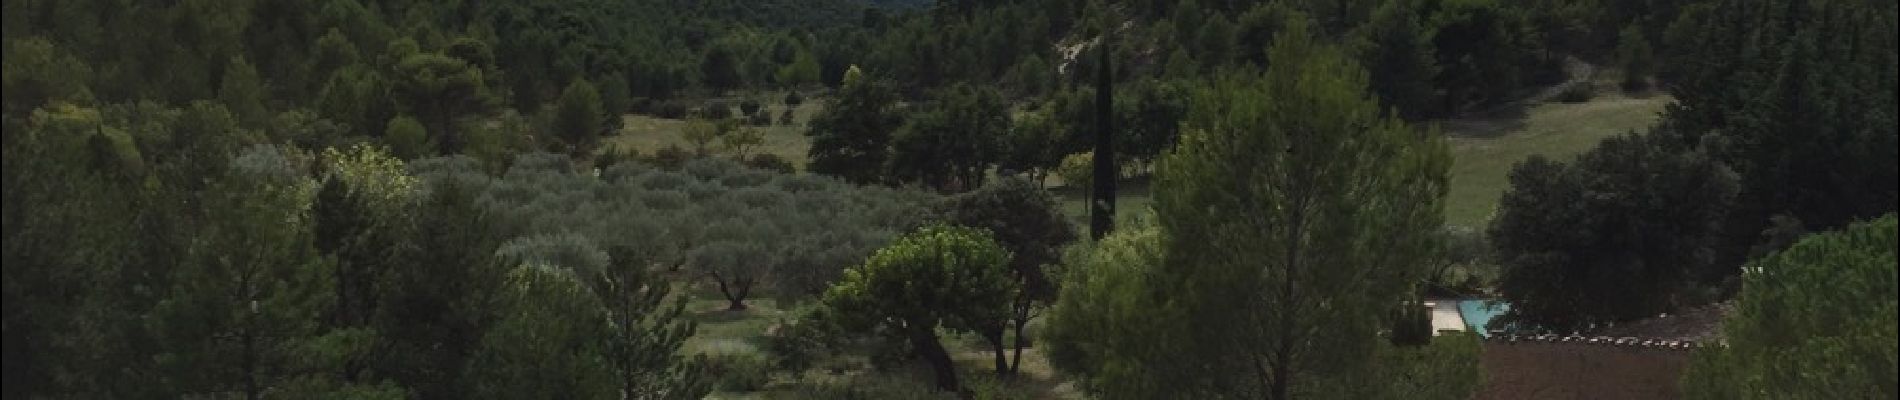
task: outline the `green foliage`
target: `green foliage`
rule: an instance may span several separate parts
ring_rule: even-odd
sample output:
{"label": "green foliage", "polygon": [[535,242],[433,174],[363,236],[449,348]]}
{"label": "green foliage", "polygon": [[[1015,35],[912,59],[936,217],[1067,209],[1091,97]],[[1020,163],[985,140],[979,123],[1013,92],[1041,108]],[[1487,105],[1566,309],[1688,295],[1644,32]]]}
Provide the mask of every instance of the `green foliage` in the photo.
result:
{"label": "green foliage", "polygon": [[552,123],[552,129],[568,146],[569,154],[589,154],[598,143],[609,116],[603,108],[600,94],[591,83],[583,79],[576,79],[563,90]]}
{"label": "green foliage", "polygon": [[885,165],[890,156],[889,146],[893,140],[893,133],[905,122],[899,109],[897,92],[888,83],[862,78],[860,74],[847,74],[847,82],[826,108],[809,122],[809,129],[805,134],[811,138],[809,171],[836,176],[853,183],[862,184],[883,181]]}
{"label": "green foliage", "polygon": [[384,130],[384,141],[389,147],[393,155],[401,159],[416,159],[433,153],[433,147],[427,128],[417,119],[406,116],[398,116],[389,120]]}
{"label": "green foliage", "polygon": [[1432,39],[1431,47],[1435,52],[1439,72],[1435,80],[1436,86],[1444,91],[1440,108],[1435,115],[1449,115],[1477,107],[1493,105],[1510,100],[1520,89],[1536,83],[1537,68],[1546,68],[1528,23],[1521,15],[1495,1],[1448,1],[1431,13]]}
{"label": "green foliage", "polygon": [[1735,310],[1722,324],[1726,345],[1698,348],[1682,381],[1684,396],[1693,399],[1770,399],[1890,398],[1900,393],[1896,360],[1900,360],[1896,299],[1900,297],[1900,275],[1896,275],[1896,218],[1892,214],[1848,226],[1846,230],[1810,235],[1788,249],[1750,262],[1742,272],[1743,288]]}
{"label": "green foliage", "polygon": [[726,392],[749,392],[761,390],[770,380],[771,367],[763,356],[753,353],[732,353],[714,356],[709,359],[709,373],[718,377],[715,386],[718,390]]}
{"label": "green foliage", "polygon": [[1677,100],[1664,114],[1666,145],[1674,149],[1701,149],[1736,172],[1742,186],[1717,255],[1723,265],[1740,265],[1770,227],[1770,217],[1783,214],[1816,231],[1839,229],[1851,222],[1892,212],[1900,202],[1900,126],[1896,127],[1895,110],[1900,108],[1892,88],[1900,84],[1900,72],[1893,68],[1900,16],[1889,3],[1794,0],[1755,2],[1718,0],[1686,9],[1664,37],[1658,75],[1669,83],[1670,94]]}
{"label": "green foliage", "polygon": [[1062,157],[1059,166],[1055,169],[1054,174],[1063,181],[1064,185],[1087,192],[1092,190],[1093,174],[1093,165],[1092,154],[1086,153],[1076,153]]}
{"label": "green foliage", "polygon": [[440,148],[440,154],[454,154],[461,151],[466,142],[454,125],[462,119],[491,110],[500,101],[492,92],[481,68],[464,60],[441,54],[422,53],[404,56],[394,67],[390,92],[402,109],[422,123]]}
{"label": "green foliage", "polygon": [[233,170],[213,186],[206,208],[222,210],[210,220],[178,269],[171,270],[173,283],[153,309],[153,337],[165,350],[156,353],[156,368],[167,377],[169,393],[215,393],[236,390],[255,398],[269,393],[279,382],[301,379],[311,365],[300,368],[290,366],[322,361],[303,352],[318,333],[316,321],[328,293],[307,235],[302,207],[308,189],[298,177],[269,171],[287,169],[273,147],[247,153],[233,164]]}
{"label": "green foliage", "polygon": [[1073,246],[1065,255],[1059,296],[1051,306],[1042,335],[1047,341],[1047,357],[1056,369],[1078,376],[1080,387],[1106,397],[1125,396],[1140,397],[1142,393],[1163,393],[1168,383],[1150,378],[1166,372],[1165,366],[1140,360],[1158,360],[1171,356],[1167,349],[1150,344],[1168,344],[1173,337],[1163,328],[1180,320],[1179,311],[1166,303],[1150,289],[1149,280],[1160,276],[1165,253],[1159,228],[1151,224],[1130,224],[1095,242]]}
{"label": "green foliage", "polygon": [[717,91],[729,90],[744,84],[746,79],[742,74],[735,50],[725,46],[713,46],[706,51],[700,60],[699,67],[701,82],[707,86]]}
{"label": "green foliage", "polygon": [[1007,264],[1010,254],[980,229],[932,225],[900,237],[865,260],[862,266],[847,271],[843,279],[825,293],[824,304],[835,309],[844,318],[847,327],[864,328],[880,327],[892,330],[909,342],[935,373],[939,390],[962,391],[954,367],[936,332],[940,328],[951,331],[972,331],[1008,318],[1010,302],[1018,289],[1009,275]]}
{"label": "green foliage", "polygon": [[271,114],[266,108],[269,94],[262,79],[253,65],[240,57],[234,57],[225,65],[218,91],[218,100],[237,117],[245,127],[260,128],[269,122]]}
{"label": "green foliage", "polygon": [[1625,91],[1638,91],[1647,89],[1649,79],[1655,68],[1655,58],[1649,42],[1645,37],[1641,28],[1635,25],[1630,25],[1622,30],[1618,40],[1617,55],[1617,61],[1623,70],[1623,79],[1621,84]]}
{"label": "green foliage", "polygon": [[510,272],[495,305],[498,319],[481,337],[479,347],[467,373],[471,398],[496,399],[594,399],[615,397],[613,372],[603,358],[600,337],[605,329],[600,313],[601,303],[579,281],[580,271],[564,265],[529,261]]}
{"label": "green foliage", "polygon": [[1568,166],[1535,156],[1513,167],[1510,186],[1488,231],[1503,271],[1497,288],[1512,305],[1511,317],[1532,325],[1558,329],[1582,328],[1594,324],[1643,318],[1675,309],[1677,297],[1698,275],[1712,266],[1712,249],[1719,235],[1719,225],[1737,193],[1736,178],[1725,167],[1697,153],[1674,154],[1653,142],[1652,137],[1631,135],[1608,138]]}
{"label": "green foliage", "polygon": [[1003,150],[1005,137],[1011,129],[1008,109],[1000,94],[989,87],[957,85],[940,93],[936,104],[925,108],[921,113],[912,115],[900,131],[892,138],[888,170],[891,178],[897,182],[919,184],[942,191],[967,190],[981,186],[989,170]]}
{"label": "green foliage", "polygon": [[1433,331],[1431,323],[1430,308],[1421,304],[1408,302],[1394,308],[1393,315],[1389,317],[1392,322],[1388,335],[1392,344],[1396,346],[1419,346],[1428,344],[1432,341]]}
{"label": "green foliage", "polygon": [[1285,398],[1294,393],[1323,393],[1344,388],[1328,385],[1325,378],[1371,372],[1387,309],[1406,298],[1426,272],[1416,260],[1435,257],[1449,155],[1437,133],[1417,130],[1390,116],[1382,116],[1376,101],[1365,95],[1366,77],[1341,51],[1315,43],[1302,23],[1292,24],[1268,53],[1274,63],[1263,76],[1229,75],[1210,83],[1192,101],[1181,144],[1160,162],[1156,184],[1157,250],[1133,252],[1153,268],[1123,267],[1129,277],[1103,278],[1105,317],[1077,316],[1066,322],[1097,329],[1106,320],[1138,315],[1152,320],[1104,330],[1091,340],[1065,334],[1081,342],[1064,357],[1079,363],[1092,392],[1135,398],[1172,395]]}
{"label": "green foliage", "polygon": [[18,115],[55,101],[75,102],[84,103],[93,96],[87,86],[93,72],[86,64],[53,43],[41,38],[12,39],[10,35],[4,47],[4,73],[0,75],[0,82],[4,82],[5,112],[10,115]]}
{"label": "green foliage", "polygon": [[1164,153],[1178,140],[1180,123],[1187,112],[1188,91],[1186,85],[1171,81],[1142,81],[1123,90],[1118,95],[1123,97],[1115,102],[1118,133],[1116,150],[1120,158],[1150,161]]}
{"label": "green foliage", "polygon": [[1012,130],[1004,140],[1007,149],[998,162],[999,171],[1005,175],[1014,172],[1026,173],[1031,179],[1040,185],[1062,162],[1064,153],[1061,144],[1064,140],[1065,131],[1047,107],[1034,112],[1017,116],[1012,125]]}
{"label": "green foliage", "polygon": [[687,120],[680,134],[687,142],[693,146],[693,153],[697,156],[702,156],[710,154],[710,145],[723,135],[719,124],[712,121],[700,119]]}
{"label": "green foliage", "polygon": [[753,127],[736,127],[719,136],[720,147],[730,151],[735,158],[742,160],[748,159],[753,149],[764,143],[764,133],[761,129]]}
{"label": "green foliage", "polygon": [[794,165],[775,154],[765,153],[750,156],[744,163],[751,168],[776,172],[783,174],[790,174],[796,172]]}
{"label": "green foliage", "polygon": [[[954,224],[988,230],[1011,256],[1009,263],[1012,277],[1020,289],[1011,303],[1011,315],[1007,324],[999,323],[980,330],[996,354],[998,372],[1015,373],[1020,366],[1022,349],[1028,345],[1027,328],[1031,319],[1037,316],[1039,309],[1055,299],[1056,291],[1053,281],[1045,269],[1059,261],[1061,247],[1076,239],[1073,227],[1058,209],[1053,196],[1027,180],[1016,178],[1005,178],[972,191],[952,197],[939,207],[944,220]],[[1014,364],[1005,365],[1004,346],[1005,329],[1014,328],[1016,356]]]}
{"label": "green foliage", "polygon": [[1053,196],[1026,180],[1014,178],[1005,178],[972,191],[948,198],[940,207],[943,220],[958,225],[986,230],[1012,255],[1008,263],[1026,295],[1041,301],[1052,300],[1055,294],[1051,279],[1043,270],[1045,266],[1059,262],[1061,248],[1076,237],[1073,227],[1058,209]]}
{"label": "green foliage", "polygon": [[1359,62],[1368,68],[1371,91],[1378,96],[1383,107],[1396,110],[1408,120],[1419,120],[1435,114],[1439,110],[1438,99],[1433,80],[1441,71],[1436,59],[1432,36],[1414,0],[1393,0],[1381,3],[1373,12],[1369,21],[1354,33],[1360,41],[1357,50]]}
{"label": "green foliage", "polygon": [[1390,398],[1452,400],[1469,399],[1483,387],[1483,369],[1480,364],[1483,340],[1475,333],[1455,332],[1429,338],[1431,344],[1422,346],[1378,346],[1373,375],[1363,378],[1343,376],[1335,380],[1349,398]]}

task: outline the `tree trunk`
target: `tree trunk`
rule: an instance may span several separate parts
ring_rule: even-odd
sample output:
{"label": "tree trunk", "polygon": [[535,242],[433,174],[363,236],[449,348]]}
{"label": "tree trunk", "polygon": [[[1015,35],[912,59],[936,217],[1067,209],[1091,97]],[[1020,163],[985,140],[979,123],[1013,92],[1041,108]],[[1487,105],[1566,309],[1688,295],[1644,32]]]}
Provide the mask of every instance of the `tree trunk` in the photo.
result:
{"label": "tree trunk", "polygon": [[728,311],[740,311],[748,309],[743,301],[748,294],[750,287],[749,282],[735,282],[731,285],[727,284],[726,280],[714,275],[715,282],[718,282],[721,293],[729,302]]}
{"label": "tree trunk", "polygon": [[1004,333],[1006,328],[1000,323],[997,326],[986,328],[982,334],[986,340],[990,344],[994,359],[994,365],[996,372],[999,376],[1007,376],[1010,372],[1009,362],[1005,355],[1006,351],[1006,344],[1004,340]]}
{"label": "tree trunk", "polygon": [[1014,329],[1015,333],[1014,347],[1014,353],[1012,363],[1009,369],[1009,374],[1012,375],[1019,373],[1023,350],[1030,344],[1025,334],[1027,318],[1019,318],[1015,323]]}
{"label": "tree trunk", "polygon": [[244,391],[246,400],[261,400],[261,390],[257,381],[256,364],[255,336],[251,329],[247,328],[242,335],[242,341],[243,353],[242,366],[244,373]]}
{"label": "tree trunk", "polygon": [[967,398],[967,394],[962,391],[951,359],[931,328],[917,325],[913,325],[910,329],[910,339],[916,352],[932,369],[936,378],[938,389],[957,393]]}

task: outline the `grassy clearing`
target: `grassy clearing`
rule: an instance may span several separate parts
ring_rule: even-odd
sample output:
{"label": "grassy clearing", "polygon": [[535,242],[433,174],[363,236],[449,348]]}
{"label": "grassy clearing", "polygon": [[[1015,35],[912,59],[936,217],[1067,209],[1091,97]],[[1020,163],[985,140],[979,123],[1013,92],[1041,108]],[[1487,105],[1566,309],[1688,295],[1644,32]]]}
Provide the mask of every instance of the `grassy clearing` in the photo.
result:
{"label": "grassy clearing", "polygon": [[1664,107],[1672,99],[1666,96],[1629,97],[1608,88],[1594,100],[1584,103],[1545,103],[1526,110],[1523,115],[1497,119],[1478,119],[1446,122],[1442,125],[1449,136],[1454,162],[1450,172],[1450,186],[1446,206],[1447,224],[1475,227],[1483,227],[1495,210],[1499,198],[1508,185],[1508,171],[1517,162],[1537,154],[1563,161],[1592,147],[1603,138],[1631,131],[1643,131],[1655,123]]}
{"label": "grassy clearing", "polygon": [[[1118,182],[1116,198],[1116,221],[1125,221],[1148,212],[1152,202],[1149,187],[1149,182],[1144,180]],[[1089,194],[1078,189],[1069,187],[1057,187],[1052,189],[1058,199],[1058,208],[1077,228],[1078,234],[1086,234],[1089,224],[1089,211],[1086,199]]]}
{"label": "grassy clearing", "polygon": [[[794,121],[791,125],[777,124],[778,115],[787,108],[782,102],[785,92],[765,92],[755,95],[720,99],[736,106],[739,100],[751,98],[760,100],[771,113],[774,119],[774,125],[751,128],[764,131],[764,143],[754,152],[775,154],[803,170],[811,141],[804,134],[806,123],[824,107],[824,101],[814,96],[808,96],[803,103],[794,109]],[[659,118],[647,115],[623,115],[624,127],[618,134],[606,139],[602,149],[636,150],[640,155],[650,155],[662,148],[672,145],[690,149],[691,145],[680,134],[686,120]]]}
{"label": "grassy clearing", "polygon": [[[1573,104],[1553,102],[1541,104],[1515,114],[1484,118],[1473,118],[1441,122],[1441,126],[1448,135],[1454,162],[1450,172],[1450,186],[1446,206],[1447,224],[1481,228],[1487,223],[1508,183],[1507,175],[1513,164],[1538,153],[1558,160],[1565,160],[1592,147],[1603,138],[1634,130],[1642,131],[1655,123],[1664,106],[1673,99],[1663,95],[1632,97],[1606,89],[1592,101]],[[1147,182],[1124,182],[1119,189],[1117,207],[1118,219],[1123,219],[1147,209],[1151,199]],[[1087,225],[1086,193],[1058,188],[1057,192],[1064,214],[1083,228]]]}

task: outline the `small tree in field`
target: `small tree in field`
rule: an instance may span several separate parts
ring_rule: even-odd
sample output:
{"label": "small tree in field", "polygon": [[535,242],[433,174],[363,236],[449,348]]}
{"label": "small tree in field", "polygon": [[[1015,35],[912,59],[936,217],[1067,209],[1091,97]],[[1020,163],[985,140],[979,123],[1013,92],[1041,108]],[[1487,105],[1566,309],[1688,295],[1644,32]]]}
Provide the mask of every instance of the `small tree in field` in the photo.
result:
{"label": "small tree in field", "polygon": [[556,110],[553,129],[568,146],[569,155],[587,154],[598,141],[606,119],[600,94],[591,83],[583,79],[576,79],[568,85],[562,94]]}
{"label": "small tree in field", "polygon": [[939,328],[955,331],[972,331],[1008,318],[1010,301],[1015,295],[1018,285],[1010,278],[1007,263],[1010,255],[982,230],[933,224],[901,238],[870,256],[861,267],[847,271],[845,277],[824,295],[824,304],[838,311],[846,325],[865,330],[881,327],[902,335],[934,371],[938,388],[947,391],[962,391],[952,360],[936,334]]}

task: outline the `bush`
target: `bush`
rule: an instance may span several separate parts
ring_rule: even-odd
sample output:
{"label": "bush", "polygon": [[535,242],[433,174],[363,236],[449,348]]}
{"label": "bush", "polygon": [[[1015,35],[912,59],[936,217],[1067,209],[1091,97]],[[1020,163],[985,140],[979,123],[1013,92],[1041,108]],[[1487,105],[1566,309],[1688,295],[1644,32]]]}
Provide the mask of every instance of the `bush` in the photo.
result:
{"label": "bush", "polygon": [[751,113],[747,123],[754,126],[769,126],[772,124],[773,120],[768,109],[760,109],[755,112]]}
{"label": "bush", "polygon": [[712,120],[722,120],[732,118],[732,110],[730,105],[722,101],[709,101],[701,106],[699,113],[700,117]]}
{"label": "bush", "polygon": [[780,115],[778,122],[781,125],[793,125],[795,122],[795,114],[793,108],[787,107]]}
{"label": "bush", "polygon": [[1409,302],[1398,307],[1393,310],[1391,331],[1389,339],[1394,346],[1421,346],[1429,344],[1432,338],[1432,331],[1429,308],[1416,302]]}
{"label": "bush", "polygon": [[605,150],[595,157],[594,164],[596,167],[604,169],[610,167],[632,160],[637,160],[641,157],[637,149],[620,146],[615,146]]}
{"label": "bush", "polygon": [[755,352],[717,354],[708,358],[708,372],[716,379],[714,387],[721,391],[732,392],[749,392],[763,389],[770,380],[770,365],[764,357]]}
{"label": "bush", "polygon": [[739,103],[738,107],[741,113],[745,115],[751,115],[755,114],[764,107],[761,102],[755,99],[747,99],[743,100]]}
{"label": "bush", "polygon": [[1081,152],[1063,157],[1055,172],[1056,176],[1063,181],[1064,186],[1084,192],[1090,191],[1093,174],[1093,153]]}
{"label": "bush", "polygon": [[804,99],[797,91],[789,91],[783,99],[782,102],[790,108],[795,108],[800,105],[801,105]]}
{"label": "bush", "polygon": [[653,106],[652,115],[660,118],[671,119],[682,119],[687,117],[689,113],[689,107],[683,102],[676,100],[666,100],[657,103]]}
{"label": "bush", "polygon": [[1582,103],[1592,100],[1596,94],[1594,84],[1587,82],[1580,82],[1567,88],[1558,95],[1556,99],[1560,102],[1567,103]]}
{"label": "bush", "polygon": [[406,116],[398,116],[390,120],[385,128],[383,140],[391,148],[391,153],[401,159],[410,160],[433,154],[433,145],[430,141],[429,134],[424,126],[414,118]]}
{"label": "bush", "polygon": [[662,169],[675,171],[680,169],[684,166],[686,162],[694,158],[694,155],[689,151],[677,145],[670,145],[654,152],[652,156],[645,159],[649,164]]}
{"label": "bush", "polygon": [[641,97],[630,100],[628,112],[635,114],[651,114],[659,102],[647,97]]}
{"label": "bush", "polygon": [[775,154],[767,153],[760,153],[752,156],[743,162],[746,166],[757,169],[772,171],[789,174],[795,172],[795,168],[792,163]]}
{"label": "bush", "polygon": [[764,348],[772,357],[773,365],[776,369],[792,373],[794,377],[815,366],[827,354],[835,353],[840,343],[845,337],[845,332],[831,320],[829,309],[819,308],[794,320],[781,322],[779,331],[765,340]]}

